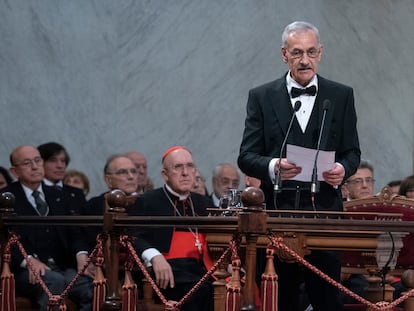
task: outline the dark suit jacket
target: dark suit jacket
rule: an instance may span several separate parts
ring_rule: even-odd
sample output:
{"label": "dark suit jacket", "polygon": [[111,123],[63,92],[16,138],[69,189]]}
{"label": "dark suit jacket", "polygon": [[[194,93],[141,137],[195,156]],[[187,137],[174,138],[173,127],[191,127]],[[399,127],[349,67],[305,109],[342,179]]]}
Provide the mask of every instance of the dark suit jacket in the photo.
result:
{"label": "dark suit jacket", "polygon": [[69,211],[68,211],[70,215],[80,215],[81,213],[81,209],[85,206],[86,202],[85,196],[82,190],[78,188],[69,185],[63,184],[63,188],[62,188],[65,198],[66,201],[67,199],[68,205]]}
{"label": "dark suit jacket", "polygon": [[[163,187],[147,192],[137,199],[133,207],[129,209],[128,213],[132,216],[174,216],[174,208],[164,192]],[[156,229],[142,230],[134,230],[132,234],[138,236],[135,246],[140,255],[145,249],[151,248],[155,248],[164,253],[169,251],[173,232],[173,228],[154,228]],[[191,197],[196,215],[201,216],[206,216],[207,214],[206,208],[213,207],[213,203],[208,197],[192,192]],[[169,194],[173,202],[175,199],[173,195]]]}
{"label": "dark suit jacket", "polygon": [[[29,225],[25,226],[17,226],[11,229],[19,234],[21,243],[28,254],[31,255],[36,254],[42,262],[47,263],[48,258],[52,257],[55,261],[57,265],[63,269],[74,266],[76,252],[86,249],[83,242],[78,233],[78,231],[71,227],[47,225],[43,226]],[[54,216],[69,215],[68,201],[66,201],[62,191],[46,185],[42,185],[46,200],[49,206],[49,216]],[[17,216],[38,216],[32,205],[27,199],[20,182],[14,182],[2,190],[2,192],[10,192],[14,194],[15,198],[15,204],[14,208]],[[18,269],[23,257],[17,247],[13,247],[12,254],[12,270]]]}
{"label": "dark suit jacket", "polygon": [[[241,170],[248,175],[258,178],[262,180],[262,188],[265,192],[268,209],[273,206],[273,187],[268,172],[268,166],[271,159],[279,157],[282,143],[286,135],[287,130],[293,111],[286,84],[286,74],[284,76],[274,81],[250,90],[247,105],[247,114],[243,136],[238,159],[238,164]],[[356,125],[357,119],[354,104],[353,90],[349,87],[318,76],[318,91],[314,107],[318,112],[312,115],[318,117],[317,124],[321,124],[323,113],[323,101],[326,99],[330,100],[331,104],[326,114],[325,126],[320,146],[322,150],[335,151],[335,160],[343,165],[345,169],[345,180],[355,172],[360,162],[360,150]],[[325,206],[325,209],[333,209],[338,210],[342,209],[339,191],[333,191],[330,186],[322,181],[320,197],[327,195],[332,198],[326,200],[326,204],[336,206]],[[296,137],[290,133],[287,142],[294,145],[301,145]],[[316,148],[316,143],[312,148]]]}

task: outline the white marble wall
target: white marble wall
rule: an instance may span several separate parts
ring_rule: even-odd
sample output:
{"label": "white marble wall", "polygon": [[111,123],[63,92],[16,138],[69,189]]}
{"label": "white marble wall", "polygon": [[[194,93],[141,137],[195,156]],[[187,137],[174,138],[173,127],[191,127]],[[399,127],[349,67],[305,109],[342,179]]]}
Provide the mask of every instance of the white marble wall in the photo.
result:
{"label": "white marble wall", "polygon": [[0,165],[8,166],[8,155],[15,146],[28,143],[36,145],[49,141],[57,141],[66,146],[73,160],[69,167],[84,170],[92,181],[92,196],[103,191],[102,170],[105,160],[110,154],[138,149],[148,156],[150,174],[157,186],[162,183],[159,172],[161,155],[166,148],[181,143],[192,150],[197,163],[210,184],[211,169],[222,160],[235,163],[242,134],[248,89],[280,76],[287,70],[279,57],[280,35],[285,25],[294,20],[307,20],[318,26],[325,46],[320,72],[324,76],[354,87],[359,121],[358,125],[363,157],[371,160],[376,167],[377,190],[389,180],[403,177],[413,173],[413,100],[414,3],[410,0],[389,1],[385,0],[312,1],[298,0],[193,0],[189,1],[145,0],[0,0]]}

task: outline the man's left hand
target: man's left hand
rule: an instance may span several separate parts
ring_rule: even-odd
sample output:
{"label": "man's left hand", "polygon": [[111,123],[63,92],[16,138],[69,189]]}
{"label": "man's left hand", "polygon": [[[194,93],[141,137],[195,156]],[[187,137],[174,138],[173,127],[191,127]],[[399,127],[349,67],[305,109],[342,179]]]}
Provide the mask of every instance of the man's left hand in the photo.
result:
{"label": "man's left hand", "polygon": [[325,172],[323,172],[323,177],[326,183],[327,183],[335,187],[339,186],[342,182],[345,175],[345,170],[343,166],[341,164],[335,163],[334,167],[330,170]]}

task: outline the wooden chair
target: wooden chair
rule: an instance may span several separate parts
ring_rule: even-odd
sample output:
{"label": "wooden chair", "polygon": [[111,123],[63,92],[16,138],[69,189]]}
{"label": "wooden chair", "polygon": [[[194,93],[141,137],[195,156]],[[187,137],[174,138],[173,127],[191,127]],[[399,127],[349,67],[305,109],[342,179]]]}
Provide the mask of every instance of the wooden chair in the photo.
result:
{"label": "wooden chair", "polygon": [[[389,284],[392,280],[392,276],[396,275],[400,276],[404,270],[414,268],[414,234],[388,233],[384,233],[378,240],[377,252],[344,252],[342,274],[362,274],[366,275],[369,285],[366,294],[366,298],[373,302],[384,300],[388,301],[392,300],[394,290]],[[390,188],[384,187],[379,193],[371,197],[344,202],[344,211],[347,212],[347,218],[352,219],[367,219],[379,221],[383,220],[410,221],[414,221],[414,200],[401,196],[392,193]],[[380,284],[381,279],[377,276],[384,272],[384,280],[388,280],[384,289]],[[353,305],[351,306],[346,306],[346,310],[359,310],[357,308],[364,309],[359,305]],[[382,296],[385,288],[385,297]]]}

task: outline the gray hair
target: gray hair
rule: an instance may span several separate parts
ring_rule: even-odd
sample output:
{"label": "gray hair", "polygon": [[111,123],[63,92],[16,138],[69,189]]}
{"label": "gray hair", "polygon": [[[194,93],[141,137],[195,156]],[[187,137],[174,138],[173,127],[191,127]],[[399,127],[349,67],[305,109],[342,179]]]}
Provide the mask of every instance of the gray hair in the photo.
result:
{"label": "gray hair", "polygon": [[368,160],[361,159],[360,163],[358,167],[358,169],[366,169],[370,170],[373,175],[374,173],[374,168],[370,161]]}
{"label": "gray hair", "polygon": [[314,32],[317,38],[318,43],[320,43],[319,36],[319,30],[314,25],[307,22],[301,21],[296,21],[286,26],[282,34],[282,47],[285,48],[287,47],[287,43],[288,37],[291,33],[299,33],[309,31],[309,30]]}
{"label": "gray hair", "polygon": [[239,175],[239,172],[237,168],[238,167],[236,167],[230,163],[221,163],[217,165],[213,170],[213,177],[217,177],[221,172],[222,168],[226,167],[230,167],[235,169]]}
{"label": "gray hair", "polygon": [[111,164],[115,159],[122,158],[129,158],[122,154],[114,154],[108,157],[104,166],[104,174],[107,174],[109,172],[109,168]]}

